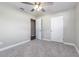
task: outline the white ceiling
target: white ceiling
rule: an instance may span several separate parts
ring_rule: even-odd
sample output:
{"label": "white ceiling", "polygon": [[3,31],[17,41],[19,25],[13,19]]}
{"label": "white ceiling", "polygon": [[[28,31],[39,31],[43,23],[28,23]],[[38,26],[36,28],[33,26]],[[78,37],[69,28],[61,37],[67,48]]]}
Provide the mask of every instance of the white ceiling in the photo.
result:
{"label": "white ceiling", "polygon": [[33,11],[35,12],[30,12],[30,11],[33,7],[33,6],[21,3],[22,2],[8,2],[8,4],[9,4],[19,9],[17,10],[20,10],[20,8],[24,8],[25,12],[28,13],[29,13],[36,16],[38,15],[39,16],[40,15],[53,13],[66,10],[73,8],[76,6],[77,2],[53,2],[53,5],[51,5],[48,7],[43,8],[47,11],[45,12],[40,12],[42,11],[39,12],[35,11],[37,12]]}

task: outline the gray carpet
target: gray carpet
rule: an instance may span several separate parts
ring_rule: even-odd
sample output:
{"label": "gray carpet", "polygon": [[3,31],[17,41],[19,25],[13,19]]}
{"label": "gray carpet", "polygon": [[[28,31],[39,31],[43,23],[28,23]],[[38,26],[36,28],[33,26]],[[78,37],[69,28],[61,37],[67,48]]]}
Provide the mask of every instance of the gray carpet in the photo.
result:
{"label": "gray carpet", "polygon": [[21,56],[28,57],[78,57],[79,56],[76,50],[73,46],[69,45],[65,45],[65,44],[51,41],[37,40],[33,40],[29,42],[30,43],[25,44],[23,48],[24,48],[23,51],[20,51],[24,54],[20,55],[22,56],[18,55],[19,56],[21,57]]}

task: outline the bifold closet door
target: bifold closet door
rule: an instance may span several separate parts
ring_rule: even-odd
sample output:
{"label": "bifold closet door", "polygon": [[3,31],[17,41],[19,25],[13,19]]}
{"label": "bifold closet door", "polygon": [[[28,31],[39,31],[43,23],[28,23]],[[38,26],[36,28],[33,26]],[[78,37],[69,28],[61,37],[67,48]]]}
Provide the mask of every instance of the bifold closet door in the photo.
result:
{"label": "bifold closet door", "polygon": [[56,16],[58,17],[53,17],[51,20],[51,40],[54,41],[59,42],[63,42],[63,16]]}
{"label": "bifold closet door", "polygon": [[41,39],[41,18],[40,18],[36,20],[36,37],[37,39]]}

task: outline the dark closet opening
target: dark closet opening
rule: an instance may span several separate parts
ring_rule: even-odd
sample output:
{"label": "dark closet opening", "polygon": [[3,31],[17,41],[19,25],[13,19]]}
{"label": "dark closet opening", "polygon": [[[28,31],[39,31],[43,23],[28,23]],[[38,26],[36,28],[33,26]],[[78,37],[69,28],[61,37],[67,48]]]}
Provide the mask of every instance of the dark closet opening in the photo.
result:
{"label": "dark closet opening", "polygon": [[35,19],[31,19],[31,40],[37,39],[36,38],[36,23]]}

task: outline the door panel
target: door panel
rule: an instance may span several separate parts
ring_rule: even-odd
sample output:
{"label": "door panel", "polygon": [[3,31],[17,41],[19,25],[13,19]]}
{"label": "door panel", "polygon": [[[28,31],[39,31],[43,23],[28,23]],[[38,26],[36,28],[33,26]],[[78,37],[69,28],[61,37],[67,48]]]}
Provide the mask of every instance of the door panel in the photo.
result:
{"label": "door panel", "polygon": [[41,18],[40,18],[36,20],[36,37],[37,39],[41,39]]}
{"label": "door panel", "polygon": [[51,40],[53,41],[62,42],[63,40],[63,16],[59,16],[57,17],[53,17],[51,20]]}

